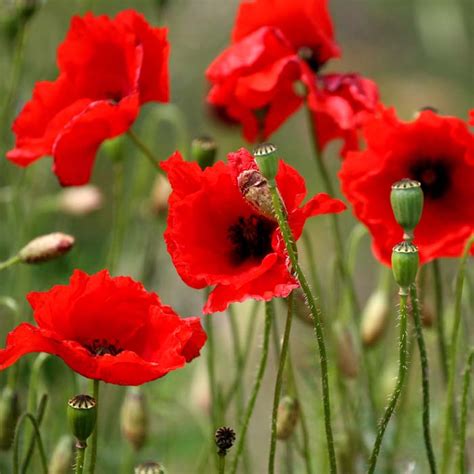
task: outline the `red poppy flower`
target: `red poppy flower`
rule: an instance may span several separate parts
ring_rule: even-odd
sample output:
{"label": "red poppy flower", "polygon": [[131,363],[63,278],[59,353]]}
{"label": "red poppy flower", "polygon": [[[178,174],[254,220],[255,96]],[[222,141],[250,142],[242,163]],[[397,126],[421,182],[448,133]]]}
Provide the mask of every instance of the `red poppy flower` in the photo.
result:
{"label": "red poppy flower", "polygon": [[33,352],[45,352],[59,356],[73,370],[86,377],[120,385],[139,385],[161,377],[171,371],[183,366],[197,356],[206,339],[198,318],[181,319],[170,307],[162,304],[156,294],[147,292],[142,285],[128,277],[110,277],[106,269],[92,276],[76,269],[68,285],[59,285],[46,292],[32,292],[27,297],[33,309],[37,327],[27,323],[22,323],[8,335],[6,348],[0,351],[0,369],[5,369],[17,361],[21,356]]}
{"label": "red poppy flower", "polygon": [[371,121],[363,128],[368,148],[360,152],[349,152],[343,164],[340,174],[344,194],[352,204],[356,215],[369,229],[372,235],[375,255],[384,263],[390,264],[391,248],[402,239],[402,230],[395,220],[391,209],[389,196],[392,183],[408,177],[420,181],[424,192],[425,202],[421,220],[415,231],[415,242],[419,248],[421,262],[425,263],[435,258],[459,256],[468,237],[474,230],[474,136],[469,132],[466,122],[454,117],[441,116],[431,111],[422,111],[413,122],[400,122],[393,109],[382,111],[382,116]]}
{"label": "red poppy flower", "polygon": [[375,113],[379,99],[378,89],[376,83],[353,72],[348,74],[330,74],[317,76],[317,86],[309,96],[309,105],[314,116],[315,130],[321,151],[331,141],[335,139],[342,139],[344,144],[341,153],[342,157],[350,150],[357,150],[359,146],[359,133],[362,126]]}
{"label": "red poppy flower", "polygon": [[469,111],[469,124],[472,126],[474,126],[474,109],[473,109]]}
{"label": "red poppy flower", "polygon": [[[197,289],[215,285],[204,308],[205,314],[225,310],[230,303],[243,301],[249,298],[267,301],[275,297],[286,297],[298,284],[288,271],[286,263],[287,259],[275,221],[255,208],[243,196],[238,187],[238,177],[243,171],[256,169],[256,164],[248,151],[242,149],[228,155],[229,164],[219,162],[202,171],[196,163],[184,162],[178,151],[160,166],[167,172],[173,190],[170,196],[168,222],[165,238],[172,260],[180,276],[190,286]],[[324,194],[317,195],[302,205],[306,192],[304,180],[295,169],[280,160],[277,182],[281,195],[286,207],[290,224],[296,239],[300,237],[306,219],[315,215],[342,211],[346,208],[343,203]]]}
{"label": "red poppy flower", "polygon": [[95,17],[89,13],[82,17],[74,17],[65,41],[58,48],[58,63],[60,74],[55,81],[37,82],[32,98],[25,106],[13,125],[13,130],[16,135],[16,147],[7,154],[8,159],[20,166],[27,166],[43,156],[52,155],[54,159],[53,170],[62,185],[81,185],[89,181],[97,149],[104,140],[122,134],[132,125],[138,114],[140,105],[149,101],[169,101],[168,66],[169,45],[166,38],[166,29],[150,27],[143,16],[132,10],[120,12],[113,20],[105,16]]}

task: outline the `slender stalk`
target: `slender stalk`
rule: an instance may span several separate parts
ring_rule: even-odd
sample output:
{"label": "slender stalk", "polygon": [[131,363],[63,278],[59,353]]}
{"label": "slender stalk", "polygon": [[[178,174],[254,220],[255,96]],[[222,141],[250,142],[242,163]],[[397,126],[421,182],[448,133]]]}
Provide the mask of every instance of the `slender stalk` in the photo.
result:
{"label": "slender stalk", "polygon": [[97,418],[95,427],[91,437],[91,442],[90,457],[88,469],[88,474],[94,474],[95,470],[97,455],[98,434],[99,422],[99,413],[100,405],[99,401],[100,389],[100,380],[93,380],[93,396],[96,402],[97,410]]}
{"label": "slender stalk", "polygon": [[226,456],[224,455],[218,455],[218,474],[224,474],[225,472],[225,460]]}
{"label": "slender stalk", "polygon": [[86,444],[78,443],[76,446],[76,455],[75,470],[75,474],[82,474],[83,472],[84,467],[85,453],[87,445]]}
{"label": "slender stalk", "polygon": [[407,328],[407,292],[400,288],[400,320],[399,324],[400,328],[399,343],[399,368],[397,381],[393,392],[390,398],[389,403],[380,422],[377,435],[369,462],[369,467],[367,473],[372,474],[375,472],[376,465],[384,434],[391,417],[394,411],[403,386],[407,370],[408,361],[407,340],[408,333]]}
{"label": "slender stalk", "polygon": [[253,412],[257,396],[259,392],[261,384],[265,371],[268,357],[269,347],[271,328],[274,317],[273,304],[272,301],[265,303],[265,317],[264,332],[263,345],[256,377],[252,389],[249,401],[247,405],[245,414],[241,422],[238,434],[238,439],[235,456],[231,465],[230,474],[236,474],[240,456],[243,450],[246,434],[251,416]]}
{"label": "slender stalk", "polygon": [[159,166],[159,160],[153,153],[148,146],[144,144],[137,134],[130,128],[126,133],[131,140],[148,160],[149,160],[156,172],[164,174],[163,170]]}
{"label": "slender stalk", "polygon": [[429,366],[427,353],[423,334],[419,304],[416,285],[412,285],[410,289],[410,296],[416,336],[420,357],[422,377],[423,411],[422,417],[424,438],[426,451],[431,473],[434,474],[437,472],[436,461],[432,445],[430,430],[430,399],[429,376]]}
{"label": "slender stalk", "polygon": [[461,409],[461,424],[459,432],[458,447],[458,472],[463,473],[467,472],[465,464],[465,450],[466,434],[468,411],[469,388],[471,379],[471,375],[474,365],[474,349],[471,349],[467,361],[464,373],[464,376]]}
{"label": "slender stalk", "polygon": [[293,315],[293,292],[287,297],[288,303],[287,317],[285,327],[283,339],[281,346],[279,362],[275,384],[273,404],[271,424],[271,435],[269,456],[268,463],[268,474],[274,474],[274,469],[276,449],[276,432],[278,407],[282,388],[283,378],[287,355]]}
{"label": "slender stalk", "polygon": [[460,261],[458,273],[456,281],[454,314],[454,322],[449,345],[448,372],[448,385],[446,397],[446,404],[444,416],[444,436],[443,441],[442,464],[441,472],[444,474],[448,473],[448,467],[452,443],[452,425],[454,418],[455,381],[456,377],[457,347],[462,311],[462,298],[464,279],[467,261],[471,247],[474,243],[474,233],[467,241]]}
{"label": "slender stalk", "polygon": [[307,280],[299,265],[297,255],[295,251],[296,247],[294,241],[291,230],[284,214],[282,204],[277,190],[273,183],[269,183],[272,199],[273,207],[291,264],[292,268],[305,296],[309,308],[313,319],[313,324],[318,346],[321,369],[321,379],[326,436],[329,462],[330,464],[330,473],[333,474],[337,472],[337,467],[331,421],[330,394],[328,372],[327,357],[320,311],[319,311]]}
{"label": "slender stalk", "polygon": [[436,319],[436,326],[438,342],[438,347],[443,378],[444,382],[446,383],[448,376],[448,367],[447,363],[448,361],[446,345],[446,335],[444,317],[443,289],[440,264],[439,260],[434,260],[432,264],[434,288]]}
{"label": "slender stalk", "polygon": [[207,345],[206,360],[210,392],[211,396],[211,416],[212,426],[211,431],[214,432],[218,424],[218,399],[216,382],[215,359],[215,348],[213,316],[207,314],[204,318],[204,324],[207,335]]}
{"label": "slender stalk", "polygon": [[4,270],[18,263],[20,263],[20,258],[16,255],[12,257],[3,262],[0,262],[0,271]]}

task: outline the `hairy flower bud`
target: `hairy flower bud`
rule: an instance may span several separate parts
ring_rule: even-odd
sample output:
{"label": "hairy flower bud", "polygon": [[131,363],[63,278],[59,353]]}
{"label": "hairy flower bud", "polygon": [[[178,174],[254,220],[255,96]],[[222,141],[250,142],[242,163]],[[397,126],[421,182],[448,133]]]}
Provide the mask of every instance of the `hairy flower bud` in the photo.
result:
{"label": "hairy flower bud", "polygon": [[419,263],[419,258],[417,246],[405,241],[394,246],[392,253],[392,270],[395,280],[400,287],[402,289],[406,290],[410,285],[414,283],[418,269]]}
{"label": "hairy flower bud", "polygon": [[339,370],[342,374],[349,378],[356,378],[359,372],[359,361],[353,338],[351,333],[347,327],[343,327],[337,326],[336,331],[337,357],[337,362]]}
{"label": "hairy flower bud", "polygon": [[293,433],[299,418],[300,413],[298,400],[290,396],[284,396],[280,401],[277,414],[276,435],[279,440],[287,440]]}
{"label": "hairy flower bud", "polygon": [[81,395],[77,395],[68,401],[68,417],[72,432],[74,436],[82,447],[86,447],[86,442],[94,430],[97,417],[97,412],[96,401],[92,396],[82,394]]}
{"label": "hairy flower bud", "polygon": [[165,468],[159,463],[153,462],[147,462],[136,466],[134,470],[134,474],[167,474],[167,472]]}
{"label": "hairy flower bud", "polygon": [[263,176],[273,185],[276,176],[278,171],[278,166],[277,147],[270,143],[262,143],[256,147],[253,153],[256,162]]}
{"label": "hairy flower bud", "polygon": [[16,425],[19,415],[19,411],[20,411],[17,392],[6,386],[2,391],[0,395],[0,450],[8,450],[11,446],[13,441]]}
{"label": "hairy flower bud", "polygon": [[215,435],[215,442],[218,449],[218,454],[221,456],[226,456],[227,452],[233,445],[235,441],[236,437],[235,432],[232,428],[228,427],[221,427],[216,430]]}
{"label": "hairy flower bud", "polygon": [[148,431],[148,413],[144,393],[140,387],[130,387],[127,390],[121,409],[121,429],[124,437],[133,447],[137,452],[141,449],[145,443]]}
{"label": "hairy flower bud", "polygon": [[361,324],[360,328],[362,341],[365,346],[371,346],[380,340],[386,328],[389,319],[390,307],[387,294],[382,290],[376,290],[369,298],[363,310],[361,320]]}
{"label": "hairy flower bud", "polygon": [[103,203],[103,196],[99,188],[93,185],[84,185],[86,186],[74,187],[69,187],[62,190],[58,197],[58,202],[59,210],[69,215],[77,216],[81,216],[89,214],[101,208]]}
{"label": "hairy flower bud", "polygon": [[69,474],[72,470],[74,459],[74,439],[68,435],[63,435],[60,439],[53,451],[49,465],[48,474]]}
{"label": "hairy flower bud", "polygon": [[165,176],[161,175],[157,175],[153,185],[151,199],[151,203],[152,211],[157,215],[166,214],[168,207],[168,199],[171,193],[172,189],[170,184],[168,180]]}
{"label": "hairy flower bud", "polygon": [[47,261],[48,261],[63,255],[70,251],[73,246],[75,241],[74,237],[60,232],[56,232],[38,237],[29,242],[24,248],[19,251],[18,256],[21,262],[31,264],[41,263]]}
{"label": "hairy flower bud", "polygon": [[276,221],[274,214],[271,194],[267,179],[257,170],[246,170],[239,175],[237,180],[240,191],[242,195],[250,205],[252,205],[258,212],[262,214],[270,220]]}
{"label": "hairy flower bud", "polygon": [[421,183],[417,181],[409,179],[403,179],[392,185],[390,198],[393,212],[396,220],[403,229],[407,239],[411,240],[413,237],[413,231],[420,220],[423,208],[423,192],[421,188]]}
{"label": "hairy flower bud", "polygon": [[201,136],[193,140],[191,144],[191,155],[193,160],[197,162],[202,170],[213,165],[215,161],[217,153],[217,146],[215,140],[208,136]]}

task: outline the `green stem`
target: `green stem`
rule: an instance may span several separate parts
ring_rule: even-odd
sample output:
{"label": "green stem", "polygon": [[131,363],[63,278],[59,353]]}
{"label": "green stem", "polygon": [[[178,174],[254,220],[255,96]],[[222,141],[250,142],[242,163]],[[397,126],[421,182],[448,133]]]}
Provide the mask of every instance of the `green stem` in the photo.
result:
{"label": "green stem", "polygon": [[407,338],[408,334],[407,327],[407,294],[406,290],[400,289],[400,316],[399,355],[399,368],[397,382],[379,426],[377,435],[369,462],[369,467],[367,473],[372,474],[375,472],[376,465],[384,434],[391,417],[394,411],[403,386],[407,370],[408,359],[407,355]]}
{"label": "green stem", "polygon": [[437,473],[435,456],[432,445],[430,430],[430,400],[429,377],[429,367],[427,353],[423,334],[420,311],[416,286],[412,285],[410,289],[410,296],[416,336],[419,350],[422,376],[423,411],[422,417],[425,446],[431,473],[433,474]]}
{"label": "green stem", "polygon": [[448,385],[446,397],[446,404],[444,416],[444,436],[443,441],[442,464],[441,473],[446,474],[448,471],[448,465],[451,452],[452,438],[452,425],[454,418],[454,407],[457,351],[457,344],[462,313],[462,298],[464,279],[467,261],[470,249],[474,242],[474,234],[467,241],[460,261],[458,273],[456,281],[454,314],[454,320],[449,347],[448,370]]}
{"label": "green stem", "polygon": [[209,380],[209,386],[211,397],[211,410],[212,432],[213,434],[218,424],[218,416],[217,405],[218,401],[216,381],[215,360],[215,349],[214,332],[213,315],[206,315],[204,318],[204,324],[207,335],[207,344],[206,361]]}
{"label": "green stem", "polygon": [[75,470],[75,474],[82,474],[83,472],[84,467],[85,453],[87,445],[80,444],[76,444],[76,455]]}
{"label": "green stem", "polygon": [[149,160],[156,172],[164,174],[163,170],[159,166],[159,160],[153,153],[148,146],[144,144],[136,133],[130,128],[126,133],[132,141],[148,160]]}
{"label": "green stem", "polygon": [[273,207],[291,264],[294,273],[301,287],[304,294],[313,319],[313,324],[318,346],[321,369],[321,379],[326,436],[329,462],[330,464],[330,473],[333,474],[337,472],[337,466],[331,422],[330,394],[328,374],[327,357],[320,311],[319,311],[307,280],[299,265],[297,255],[295,251],[295,245],[291,230],[284,214],[282,204],[277,190],[274,184],[269,182]]}
{"label": "green stem", "polygon": [[262,380],[266,369],[269,347],[271,328],[274,316],[273,302],[272,301],[265,303],[265,319],[263,344],[257,373],[246,410],[238,432],[238,440],[236,448],[236,453],[231,466],[230,473],[235,474],[237,470],[240,456],[243,450],[246,434],[251,416],[253,412],[257,396],[259,392]]}
{"label": "green stem", "polygon": [[0,262],[0,271],[4,270],[18,263],[20,263],[20,258],[16,255],[12,257],[3,262]]}
{"label": "green stem", "polygon": [[438,347],[443,378],[444,382],[446,383],[448,376],[448,370],[447,361],[448,361],[446,345],[446,335],[444,319],[443,288],[442,283],[440,263],[439,260],[434,260],[432,264],[434,287],[436,311],[436,326],[438,342]]}
{"label": "green stem", "polygon": [[224,455],[218,455],[218,473],[220,474],[224,474],[225,472],[225,460],[226,456]]}
{"label": "green stem", "polygon": [[15,433],[13,448],[13,474],[19,474],[19,438],[22,427],[26,420],[30,421],[33,427],[38,443],[41,462],[42,470],[44,474],[48,474],[48,467],[47,460],[41,435],[37,421],[35,417],[30,413],[24,413],[19,419]]}
{"label": "green stem", "polygon": [[281,346],[279,362],[275,384],[272,414],[271,425],[271,435],[269,456],[268,463],[268,473],[273,474],[274,472],[275,457],[276,451],[276,437],[277,417],[278,409],[282,387],[284,370],[286,362],[293,315],[293,292],[288,297],[288,308],[283,340]]}
{"label": "green stem", "polygon": [[468,410],[469,386],[470,386],[471,374],[474,364],[474,349],[471,349],[467,361],[464,373],[464,377],[461,410],[461,424],[459,432],[458,466],[459,466],[458,472],[463,473],[467,472],[465,465],[465,450],[466,434]]}
{"label": "green stem", "polygon": [[90,457],[88,471],[89,474],[94,474],[96,465],[97,455],[98,434],[99,424],[99,413],[100,405],[99,401],[100,389],[100,380],[93,380],[93,398],[95,399],[97,408],[97,418],[95,427],[91,437],[91,442]]}

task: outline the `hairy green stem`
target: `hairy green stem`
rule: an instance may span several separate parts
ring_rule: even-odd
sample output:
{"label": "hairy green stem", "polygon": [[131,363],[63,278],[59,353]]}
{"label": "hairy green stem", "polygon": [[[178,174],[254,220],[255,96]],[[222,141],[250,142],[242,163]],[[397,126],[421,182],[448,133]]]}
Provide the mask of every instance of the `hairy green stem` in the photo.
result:
{"label": "hairy green stem", "polygon": [[443,289],[440,264],[439,260],[434,260],[432,264],[434,287],[435,306],[436,316],[436,325],[440,362],[444,383],[446,383],[448,376],[448,361],[446,345],[446,335],[444,317]]}
{"label": "hairy green stem", "polygon": [[408,333],[407,328],[407,291],[400,289],[400,320],[399,324],[400,328],[399,343],[399,368],[397,381],[393,392],[390,398],[389,403],[380,422],[376,438],[369,461],[368,473],[372,474],[375,472],[378,456],[382,443],[384,434],[393,413],[402,390],[407,370],[408,361],[407,340]]}
{"label": "hairy green stem", "polygon": [[249,422],[253,412],[257,396],[258,395],[267,364],[271,329],[274,316],[273,301],[265,303],[265,319],[263,344],[257,373],[244,416],[241,422],[237,437],[238,440],[236,448],[236,452],[231,466],[230,473],[235,474],[237,471],[240,455],[242,454]]}
{"label": "hairy green stem", "polygon": [[153,167],[155,171],[164,175],[164,171],[159,167],[159,159],[155,157],[155,156],[148,146],[144,144],[137,134],[130,128],[126,133],[131,140],[148,160],[149,160]]}
{"label": "hairy green stem", "polygon": [[422,377],[423,414],[422,412],[423,429],[425,445],[428,460],[431,474],[435,474],[437,472],[436,461],[432,445],[430,429],[430,399],[429,376],[429,366],[427,353],[424,339],[418,298],[416,286],[412,285],[410,289],[410,296],[414,323],[417,342],[419,351]]}
{"label": "hairy green stem", "polygon": [[75,470],[75,474],[82,474],[84,469],[85,452],[86,450],[87,445],[78,443],[77,445],[76,443],[76,451]]}
{"label": "hairy green stem", "polygon": [[100,380],[93,380],[93,397],[96,401],[97,413],[97,418],[95,427],[91,437],[90,460],[89,459],[88,474],[94,474],[96,465],[97,455],[98,434],[99,424],[99,413],[100,405],[99,401],[100,391]]}

